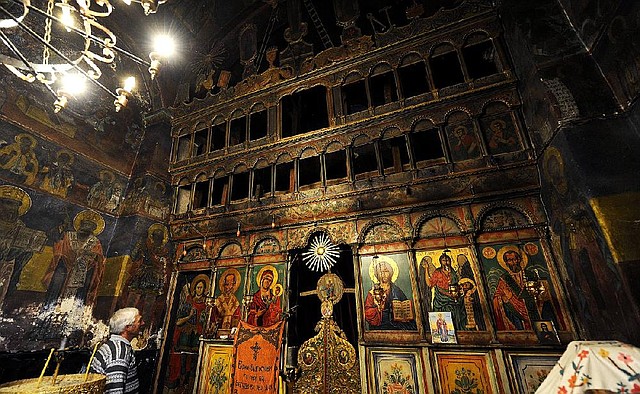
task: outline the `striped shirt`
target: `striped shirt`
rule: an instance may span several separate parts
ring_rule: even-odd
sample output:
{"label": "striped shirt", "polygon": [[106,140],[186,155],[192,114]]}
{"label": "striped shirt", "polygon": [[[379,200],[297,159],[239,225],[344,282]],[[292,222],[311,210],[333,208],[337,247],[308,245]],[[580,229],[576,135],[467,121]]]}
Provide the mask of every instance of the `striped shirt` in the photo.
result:
{"label": "striped shirt", "polygon": [[108,341],[101,346],[95,355],[90,368],[92,372],[106,375],[106,379],[105,394],[118,394],[139,393],[139,383],[137,375],[137,367],[133,350],[129,341],[121,336],[116,334],[112,334]]}

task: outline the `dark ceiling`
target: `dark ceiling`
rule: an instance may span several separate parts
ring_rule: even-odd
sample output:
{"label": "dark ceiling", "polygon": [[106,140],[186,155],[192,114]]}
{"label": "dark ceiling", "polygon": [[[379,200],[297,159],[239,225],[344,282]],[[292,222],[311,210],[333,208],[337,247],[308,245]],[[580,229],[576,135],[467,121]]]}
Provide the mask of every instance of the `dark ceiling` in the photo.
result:
{"label": "dark ceiling", "polygon": [[[112,92],[121,85],[125,77],[133,72],[138,78],[137,99],[132,102],[129,111],[144,112],[172,106],[206,95],[207,91],[199,86],[207,77],[215,81],[223,70],[231,73],[230,86],[242,80],[246,71],[241,59],[239,33],[249,25],[255,26],[252,47],[259,61],[255,71],[259,73],[268,66],[263,54],[268,47],[276,47],[281,51],[286,48],[285,30],[293,23],[302,22],[307,24],[307,33],[301,39],[313,45],[314,54],[324,50],[329,41],[339,47],[341,30],[335,10],[350,10],[358,14],[356,25],[365,35],[371,35],[374,29],[383,29],[390,24],[403,25],[407,23],[406,11],[410,7],[423,2],[424,15],[432,14],[441,7],[449,8],[458,4],[456,0],[427,1],[411,0],[372,0],[355,2],[348,0],[321,1],[317,0],[222,0],[170,0],[159,5],[156,13],[145,15],[140,4],[126,5],[122,0],[114,0],[112,16],[98,19],[117,35],[117,46],[148,61],[148,54],[152,50],[153,38],[158,34],[168,34],[175,38],[178,51],[174,58],[164,62],[160,77],[151,82],[146,66],[135,63],[119,52],[114,62],[100,67],[104,75],[98,80]],[[88,93],[70,103],[66,112],[69,117],[84,118],[113,109],[113,97],[93,86]],[[16,89],[43,102],[54,101],[55,97],[38,83],[28,84],[14,78],[3,68],[0,77]],[[9,35],[21,49],[37,59],[42,47],[16,28]],[[43,32],[44,20],[31,12],[27,20],[35,31]],[[54,22],[53,44],[64,49],[70,43],[69,34],[60,34],[65,39],[56,41],[56,27]],[[46,10],[48,0],[33,0],[32,5]],[[19,9],[14,0],[2,0],[4,5]],[[322,41],[319,31],[325,30],[329,39]],[[315,12],[318,16],[315,21],[310,16]],[[6,54],[8,50],[4,45],[1,53]]]}

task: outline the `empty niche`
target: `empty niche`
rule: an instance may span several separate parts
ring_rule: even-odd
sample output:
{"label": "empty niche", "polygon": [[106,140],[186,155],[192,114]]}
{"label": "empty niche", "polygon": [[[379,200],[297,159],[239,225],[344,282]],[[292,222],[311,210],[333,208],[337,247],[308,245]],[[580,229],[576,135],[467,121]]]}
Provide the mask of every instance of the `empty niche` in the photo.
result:
{"label": "empty niche", "polygon": [[329,123],[327,105],[327,89],[323,86],[315,86],[315,87],[297,92],[283,97],[281,101],[282,131],[282,137],[288,137],[328,127]]}

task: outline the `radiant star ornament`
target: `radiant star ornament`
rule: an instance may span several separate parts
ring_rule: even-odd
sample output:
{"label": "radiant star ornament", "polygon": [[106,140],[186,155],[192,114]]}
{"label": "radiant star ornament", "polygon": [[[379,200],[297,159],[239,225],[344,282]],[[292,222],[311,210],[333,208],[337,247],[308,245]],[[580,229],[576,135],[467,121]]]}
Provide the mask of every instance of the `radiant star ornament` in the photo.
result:
{"label": "radiant star ornament", "polygon": [[339,247],[332,243],[329,237],[325,233],[320,233],[313,238],[307,251],[302,252],[304,262],[307,267],[312,270],[318,272],[328,271],[336,262],[336,260],[339,256]]}

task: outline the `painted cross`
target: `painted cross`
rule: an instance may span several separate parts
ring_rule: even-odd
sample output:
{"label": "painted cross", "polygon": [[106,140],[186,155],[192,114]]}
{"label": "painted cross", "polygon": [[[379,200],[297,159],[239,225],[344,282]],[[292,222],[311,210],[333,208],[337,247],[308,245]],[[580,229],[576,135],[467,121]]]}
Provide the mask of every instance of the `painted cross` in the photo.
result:
{"label": "painted cross", "polygon": [[254,354],[253,353],[253,358],[255,362],[257,360],[257,356],[261,348],[258,343],[257,340],[256,343],[249,349],[252,349]]}

